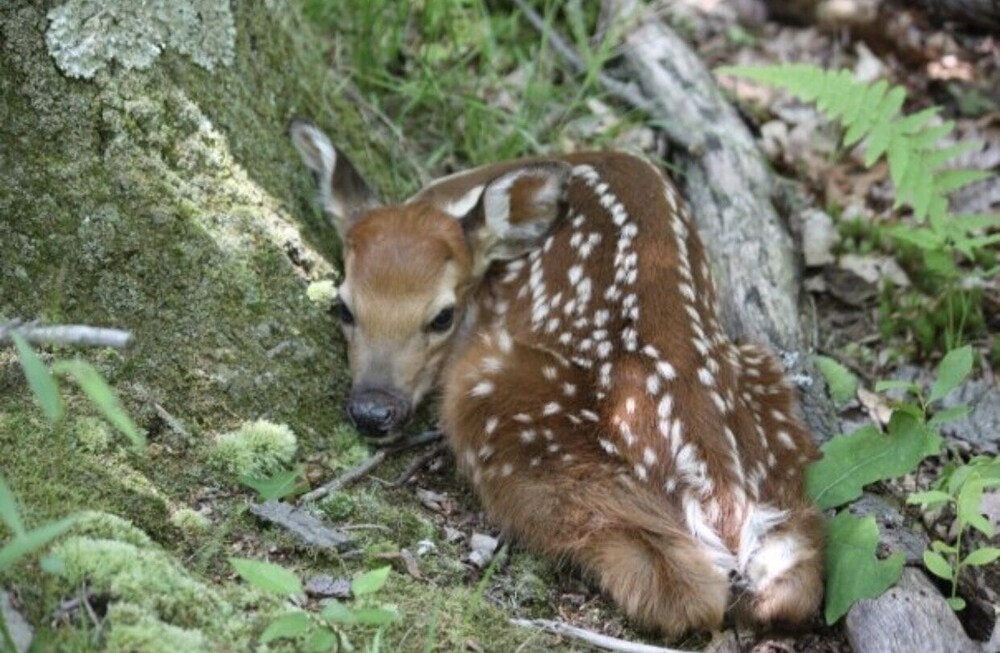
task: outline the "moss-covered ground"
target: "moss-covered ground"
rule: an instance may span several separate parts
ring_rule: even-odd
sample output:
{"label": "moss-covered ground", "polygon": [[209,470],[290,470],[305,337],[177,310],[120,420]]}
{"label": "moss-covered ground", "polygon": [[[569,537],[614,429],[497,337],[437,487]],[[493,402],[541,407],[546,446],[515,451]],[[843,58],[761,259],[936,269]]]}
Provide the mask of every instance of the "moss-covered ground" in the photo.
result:
{"label": "moss-covered ground", "polygon": [[[330,42],[284,3],[232,3],[236,31],[233,64],[208,70],[170,49],[145,70],[124,70],[113,61],[90,80],[73,79],[57,66],[46,46],[47,12],[66,3],[10,0],[0,8],[0,317],[121,327],[135,333],[135,344],[125,352],[44,347],[46,361],[85,355],[114,387],[150,444],[142,454],[102,421],[89,401],[65,388],[68,414],[58,425],[47,422],[31,397],[13,348],[0,348],[0,470],[17,496],[29,528],[68,514],[85,513],[82,522],[41,556],[34,556],[0,573],[0,586],[12,592],[35,631],[40,650],[85,651],[269,650],[258,637],[283,604],[240,583],[227,561],[230,556],[269,559],[306,576],[317,572],[345,578],[390,559],[395,571],[379,598],[397,606],[403,618],[387,631],[382,651],[462,650],[470,640],[488,651],[574,650],[569,643],[511,626],[510,616],[551,616],[562,585],[580,586],[573,576],[518,550],[480,587],[483,572],[463,562],[467,544],[446,542],[444,526],[487,530],[466,487],[457,481],[449,464],[420,478],[419,484],[456,499],[461,520],[438,514],[419,503],[412,484],[395,489],[377,479],[392,479],[415,453],[390,461],[371,478],[323,503],[323,514],[330,523],[355,525],[356,546],[342,555],[314,550],[247,514],[254,497],[217,459],[216,440],[246,422],[263,419],[288,426],[297,436],[296,458],[314,482],[356,463],[368,453],[341,415],[347,382],[342,342],[324,308],[307,297],[308,283],[336,279],[337,243],[314,207],[310,180],[284,135],[291,117],[306,114],[324,126],[386,195],[396,197],[415,187],[419,174],[401,163],[405,143],[358,113],[325,57]],[[411,577],[396,552],[432,541],[436,549],[418,559],[422,578]],[[274,644],[272,650],[294,650],[294,645]],[[0,525],[0,544],[10,536]],[[87,599],[66,610],[66,601]],[[371,635],[358,629],[355,642]]]}

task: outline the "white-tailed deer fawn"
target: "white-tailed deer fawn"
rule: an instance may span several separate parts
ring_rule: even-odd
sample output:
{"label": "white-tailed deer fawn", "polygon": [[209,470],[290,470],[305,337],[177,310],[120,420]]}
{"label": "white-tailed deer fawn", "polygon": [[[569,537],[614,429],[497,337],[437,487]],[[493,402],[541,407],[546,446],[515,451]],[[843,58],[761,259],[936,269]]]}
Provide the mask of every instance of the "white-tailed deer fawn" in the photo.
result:
{"label": "white-tailed deer fawn", "polygon": [[292,139],[317,178],[323,206],[343,240],[345,279],[339,291],[353,383],[348,413],[362,430],[375,435],[396,430],[433,387],[442,390],[442,421],[461,471],[468,477],[492,519],[535,551],[571,560],[590,573],[635,621],[673,637],[689,630],[718,630],[728,609],[738,622],[761,627],[802,625],[814,615],[822,596],[821,520],[803,492],[803,467],[818,454],[799,417],[793,393],[773,356],[757,346],[732,344],[719,327],[707,261],[692,221],[672,181],[646,161],[620,153],[589,153],[500,163],[439,179],[401,205],[380,207],[354,169],[313,124],[298,121],[291,126]]}

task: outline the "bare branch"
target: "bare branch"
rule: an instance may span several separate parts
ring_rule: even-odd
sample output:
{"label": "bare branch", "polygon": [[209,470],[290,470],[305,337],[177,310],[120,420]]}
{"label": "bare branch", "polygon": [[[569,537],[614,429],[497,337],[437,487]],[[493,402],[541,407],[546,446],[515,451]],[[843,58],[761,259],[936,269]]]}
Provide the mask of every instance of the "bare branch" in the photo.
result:
{"label": "bare branch", "polygon": [[551,633],[576,639],[587,643],[593,646],[618,653],[690,653],[682,650],[632,642],[605,635],[553,620],[537,619],[533,620],[525,619],[511,619],[510,623],[523,627],[541,630]]}
{"label": "bare branch", "polygon": [[128,331],[111,328],[94,327],[85,325],[56,325],[44,326],[33,323],[26,323],[17,320],[7,323],[0,323],[0,343],[9,340],[12,333],[16,332],[29,342],[37,344],[62,344],[74,346],[87,346],[110,347],[120,349],[127,347],[133,339],[133,334]]}
{"label": "bare branch", "polygon": [[299,503],[307,503],[321,498],[361,479],[385,461],[390,453],[395,453],[410,448],[438,441],[442,438],[442,433],[435,429],[406,438],[390,449],[381,449],[377,451],[369,458],[323,485],[303,495]]}

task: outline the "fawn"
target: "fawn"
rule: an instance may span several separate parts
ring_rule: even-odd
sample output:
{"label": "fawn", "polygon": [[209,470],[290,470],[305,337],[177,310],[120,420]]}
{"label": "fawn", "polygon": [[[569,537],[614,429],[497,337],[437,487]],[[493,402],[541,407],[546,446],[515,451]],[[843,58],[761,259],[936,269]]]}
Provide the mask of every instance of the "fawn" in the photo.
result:
{"label": "fawn", "polygon": [[691,219],[672,181],[653,165],[624,153],[604,152],[526,159],[486,166],[438,179],[401,205],[381,207],[346,157],[311,123],[296,120],[290,128],[293,141],[317,179],[322,205],[343,242],[345,277],[338,294],[353,383],[347,412],[362,431],[375,436],[397,431],[412,410],[433,388],[442,391],[442,423],[461,472],[469,479],[492,520],[536,552],[571,560],[588,572],[633,620],[673,638],[689,631],[720,629],[727,611],[739,623],[757,627],[805,625],[817,611],[822,595],[822,527],[819,513],[804,496],[802,468],[818,454],[798,415],[794,395],[773,355],[756,346],[731,344],[717,322],[714,291],[704,252]]}

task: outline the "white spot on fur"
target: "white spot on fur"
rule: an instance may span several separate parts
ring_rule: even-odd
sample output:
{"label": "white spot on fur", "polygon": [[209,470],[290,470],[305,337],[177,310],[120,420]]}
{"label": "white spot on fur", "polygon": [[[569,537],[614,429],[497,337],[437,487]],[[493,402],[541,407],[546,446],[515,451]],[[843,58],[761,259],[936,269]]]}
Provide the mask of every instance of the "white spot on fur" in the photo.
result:
{"label": "white spot on fur", "polygon": [[487,396],[493,392],[495,388],[495,384],[487,379],[476,384],[470,391],[470,395],[474,397],[482,397]]}

